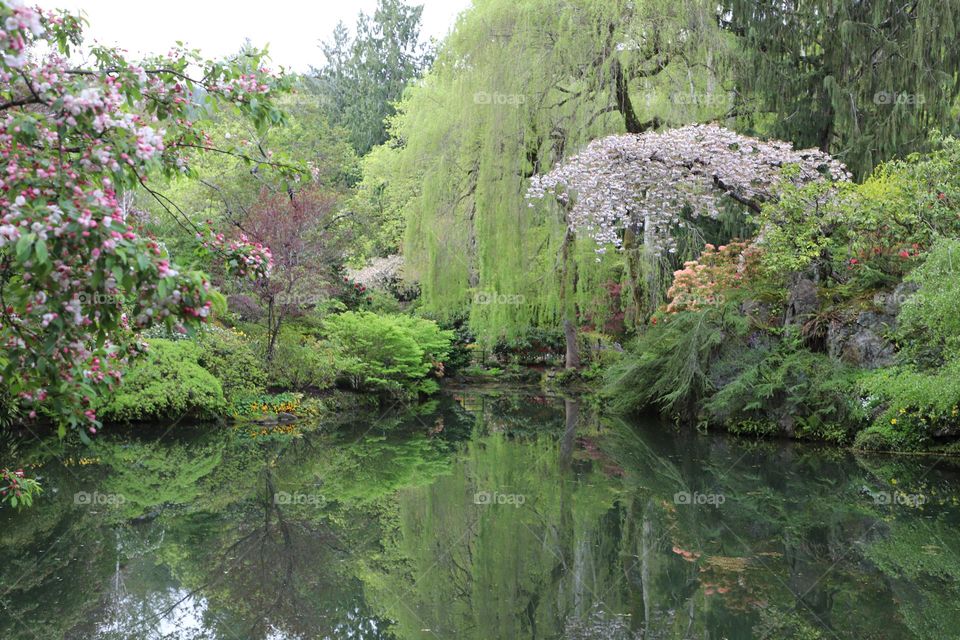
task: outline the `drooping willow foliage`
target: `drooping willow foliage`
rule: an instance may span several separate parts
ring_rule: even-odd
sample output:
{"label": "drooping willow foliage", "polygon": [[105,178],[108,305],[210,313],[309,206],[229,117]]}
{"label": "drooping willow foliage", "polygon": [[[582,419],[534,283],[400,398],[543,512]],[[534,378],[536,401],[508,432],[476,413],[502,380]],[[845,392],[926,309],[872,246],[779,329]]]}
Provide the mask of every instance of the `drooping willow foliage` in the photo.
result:
{"label": "drooping willow foliage", "polygon": [[830,152],[844,162],[859,179],[865,176],[880,162],[915,151],[924,150],[930,130],[939,128],[944,135],[957,131],[956,102],[960,89],[960,44],[960,0],[788,0],[773,2],[750,0],[724,0],[720,3],[723,28],[737,35],[745,54],[737,75],[738,86],[753,99],[756,109],[753,125],[776,137]]}
{"label": "drooping willow foliage", "polygon": [[[637,2],[621,0],[479,0],[460,19],[423,82],[409,90],[391,127],[392,141],[371,155],[377,176],[364,175],[369,192],[387,192],[383,200],[406,220],[405,256],[409,275],[420,280],[426,309],[446,316],[468,311],[472,328],[483,338],[533,325],[554,325],[567,313],[560,301],[594,309],[605,304],[604,286],[622,279],[623,257],[611,254],[598,261],[592,245],[569,240],[564,220],[554,207],[528,207],[524,197],[531,176],[545,172],[591,140],[612,133],[639,133],[661,126],[714,119],[725,114],[730,105],[729,91],[714,72],[725,67],[732,37],[716,27],[715,7],[699,0]],[[561,262],[574,267],[563,273]]]}

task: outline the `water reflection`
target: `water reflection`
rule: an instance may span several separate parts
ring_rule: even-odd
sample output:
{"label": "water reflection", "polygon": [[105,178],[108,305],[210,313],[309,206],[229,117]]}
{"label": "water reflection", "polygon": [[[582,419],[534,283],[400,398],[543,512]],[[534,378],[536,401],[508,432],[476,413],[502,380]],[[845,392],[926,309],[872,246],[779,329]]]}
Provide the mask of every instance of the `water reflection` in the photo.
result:
{"label": "water reflection", "polygon": [[861,457],[835,450],[676,433],[658,424],[603,420],[573,400],[514,394],[455,394],[414,413],[367,419],[337,431],[252,435],[244,432],[178,431],[173,438],[100,439],[93,449],[72,450],[52,441],[22,451],[43,475],[48,492],[32,511],[0,514],[0,637],[29,639],[310,640],[321,638],[445,639],[584,638],[960,638],[959,477],[952,462],[927,458]]}

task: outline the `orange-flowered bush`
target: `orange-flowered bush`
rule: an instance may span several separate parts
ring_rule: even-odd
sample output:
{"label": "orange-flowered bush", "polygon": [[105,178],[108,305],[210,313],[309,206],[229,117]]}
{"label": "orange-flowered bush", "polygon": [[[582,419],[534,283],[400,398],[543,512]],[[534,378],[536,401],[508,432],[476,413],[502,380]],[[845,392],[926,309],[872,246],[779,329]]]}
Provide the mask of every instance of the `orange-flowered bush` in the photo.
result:
{"label": "orange-flowered bush", "polygon": [[725,301],[727,292],[740,286],[749,267],[753,251],[747,242],[733,242],[717,247],[707,243],[699,259],[685,262],[683,268],[674,272],[674,281],[667,294],[670,301],[666,308],[666,312],[693,311],[711,305],[721,304]]}

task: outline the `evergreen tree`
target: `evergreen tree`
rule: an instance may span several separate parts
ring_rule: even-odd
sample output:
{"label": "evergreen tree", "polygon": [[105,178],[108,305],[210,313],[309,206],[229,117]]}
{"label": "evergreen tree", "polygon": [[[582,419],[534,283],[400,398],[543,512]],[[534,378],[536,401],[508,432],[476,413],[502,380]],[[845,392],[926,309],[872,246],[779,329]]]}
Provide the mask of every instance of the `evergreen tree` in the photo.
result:
{"label": "evergreen tree", "polygon": [[330,41],[320,44],[327,64],[316,71],[333,123],[349,128],[351,143],[361,156],[387,139],[385,119],[394,113],[393,103],[399,100],[407,84],[421,75],[431,59],[428,47],[419,40],[422,6],[410,6],[399,0],[380,0],[373,16],[361,13],[358,18],[355,37],[351,39],[348,29],[342,22],[337,25]]}
{"label": "evergreen tree", "polygon": [[960,45],[960,0],[789,0],[782,2],[758,2],[754,0],[723,0],[720,24],[739,36],[747,55],[738,80],[747,96],[757,99],[754,123],[761,127],[773,117],[768,133],[803,147],[815,146],[836,156],[860,178],[885,159],[923,149],[930,130],[938,127],[946,134],[957,127],[951,111],[960,90]]}

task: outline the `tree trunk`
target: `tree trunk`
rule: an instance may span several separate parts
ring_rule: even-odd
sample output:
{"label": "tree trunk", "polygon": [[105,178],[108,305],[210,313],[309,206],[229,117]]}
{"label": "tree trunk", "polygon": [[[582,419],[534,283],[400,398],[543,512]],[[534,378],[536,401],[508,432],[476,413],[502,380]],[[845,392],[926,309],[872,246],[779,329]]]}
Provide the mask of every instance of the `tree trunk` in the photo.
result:
{"label": "tree trunk", "polygon": [[284,312],[279,306],[274,304],[274,299],[272,296],[268,305],[268,344],[266,352],[266,361],[271,363],[273,358],[277,339],[279,334]]}
{"label": "tree trunk", "polygon": [[576,314],[575,303],[569,300],[571,289],[575,290],[576,274],[571,267],[571,249],[575,237],[573,232],[568,226],[561,249],[561,263],[560,304],[563,315],[563,328],[566,346],[565,369],[574,369],[579,367],[580,361],[576,325]]}
{"label": "tree trunk", "polygon": [[576,328],[574,324],[569,318],[565,318],[563,322],[563,327],[566,345],[565,366],[566,369],[577,369],[580,365],[580,361],[578,341]]}

